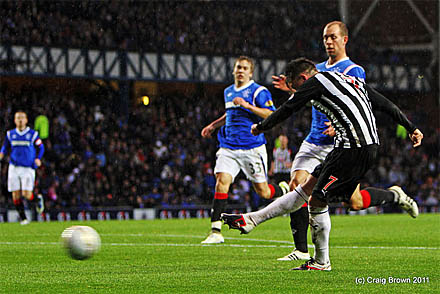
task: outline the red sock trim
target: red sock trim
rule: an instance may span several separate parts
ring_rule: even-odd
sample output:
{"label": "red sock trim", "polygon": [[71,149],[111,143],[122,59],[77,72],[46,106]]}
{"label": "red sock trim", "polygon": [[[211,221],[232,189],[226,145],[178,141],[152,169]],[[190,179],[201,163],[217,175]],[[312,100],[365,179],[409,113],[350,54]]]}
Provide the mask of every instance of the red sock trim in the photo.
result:
{"label": "red sock trim", "polygon": [[17,206],[21,204],[21,199],[13,199],[13,202],[15,206]]}
{"label": "red sock trim", "polygon": [[270,189],[270,199],[272,199],[274,197],[275,193],[275,188],[272,184],[268,184],[268,185]]}
{"label": "red sock trim", "polygon": [[223,193],[215,192],[214,199],[218,199],[222,200],[223,199],[227,199],[228,197],[228,193]]}
{"label": "red sock trim", "polygon": [[34,199],[34,194],[32,193],[29,199],[31,201],[35,200]]}
{"label": "red sock trim", "polygon": [[369,192],[365,190],[360,190],[363,201],[363,207],[364,209],[369,207],[371,202],[371,197]]}
{"label": "red sock trim", "polygon": [[308,205],[306,201],[302,206],[303,207],[307,207]]}

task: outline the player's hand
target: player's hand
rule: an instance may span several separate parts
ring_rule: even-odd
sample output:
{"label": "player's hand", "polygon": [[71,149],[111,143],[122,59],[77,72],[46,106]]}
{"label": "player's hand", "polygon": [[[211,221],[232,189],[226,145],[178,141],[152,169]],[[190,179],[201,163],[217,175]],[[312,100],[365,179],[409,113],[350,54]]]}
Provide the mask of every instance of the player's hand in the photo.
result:
{"label": "player's hand", "polygon": [[331,124],[331,122],[324,122],[325,125],[329,127],[321,134],[327,135],[331,137],[334,137],[336,134],[335,130]]}
{"label": "player's hand", "polygon": [[239,105],[245,108],[248,108],[246,107],[250,104],[244,100],[244,99],[240,97],[237,97],[233,99],[233,103],[236,105]]}
{"label": "player's hand", "polygon": [[41,160],[37,158],[36,157],[35,162],[36,166],[39,167],[41,166]]}
{"label": "player's hand", "polygon": [[257,129],[257,124],[253,124],[251,127],[251,133],[255,136],[259,135],[259,134],[263,133],[263,132]]}
{"label": "player's hand", "polygon": [[417,147],[420,146],[423,138],[423,133],[418,129],[417,129],[411,134],[408,135],[413,143],[413,147]]}
{"label": "player's hand", "polygon": [[201,136],[204,138],[211,138],[211,134],[215,131],[215,129],[211,124],[202,129]]}
{"label": "player's hand", "polygon": [[272,78],[273,79],[272,84],[273,84],[275,88],[280,89],[280,90],[292,93],[292,94],[296,92],[296,90],[292,88],[288,87],[287,83],[286,82],[286,76],[284,75],[277,76],[273,75]]}

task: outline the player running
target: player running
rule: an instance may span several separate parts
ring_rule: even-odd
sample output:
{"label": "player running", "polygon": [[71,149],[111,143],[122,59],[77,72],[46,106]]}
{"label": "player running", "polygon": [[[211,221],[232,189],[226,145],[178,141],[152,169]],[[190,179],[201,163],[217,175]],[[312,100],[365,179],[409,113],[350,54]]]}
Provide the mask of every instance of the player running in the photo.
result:
{"label": "player running", "polygon": [[264,87],[251,80],[254,67],[253,61],[249,57],[241,56],[236,60],[233,71],[234,79],[234,84],[225,89],[224,96],[226,113],[218,119],[211,123],[202,130],[201,135],[205,138],[209,138],[216,129],[222,127],[217,135],[220,147],[217,153],[216,165],[214,171],[216,178],[215,192],[211,214],[211,234],[201,243],[208,244],[224,243],[224,239],[221,233],[222,222],[219,217],[225,209],[227,203],[229,187],[241,169],[246,176],[253,184],[254,189],[260,197],[267,199],[280,196],[288,192],[289,188],[286,182],[275,185],[267,184],[267,165],[266,140],[263,133],[254,137],[250,132],[252,125],[269,116],[275,109],[270,92]]}
{"label": "player running", "polygon": [[[29,201],[35,202],[36,210],[39,214],[44,211],[44,201],[41,195],[34,197],[33,192],[35,180],[35,169],[41,166],[41,159],[44,153],[44,146],[39,136],[37,131],[33,130],[27,126],[28,120],[25,111],[16,111],[14,119],[17,128],[7,131],[4,143],[0,151],[0,160],[2,160],[10,148],[11,151],[8,172],[8,191],[12,193],[13,202],[19,215],[21,225],[26,225],[30,222],[26,217],[24,210],[24,206],[21,197],[25,198]],[[35,145],[39,148],[38,154],[36,155]]]}
{"label": "player running", "polygon": [[386,190],[370,187],[360,191],[360,180],[375,162],[379,143],[375,119],[372,109],[383,111],[408,130],[414,147],[421,145],[423,135],[413,123],[409,121],[396,105],[359,79],[336,72],[318,72],[313,62],[302,57],[289,63],[287,67],[287,81],[298,91],[276,111],[270,116],[261,122],[252,126],[252,133],[258,135],[288,118],[292,113],[299,110],[309,101],[318,109],[325,113],[330,120],[336,132],[334,148],[328,155],[323,164],[318,165],[310,176],[293,191],[277,199],[266,207],[258,211],[239,215],[222,214],[222,219],[232,228],[248,233],[257,225],[269,219],[299,209],[308,199],[309,205],[312,240],[315,246],[315,256],[295,270],[331,270],[328,244],[331,225],[327,203],[347,202],[352,207],[369,207],[389,203],[397,203],[414,217],[418,216],[418,208],[416,202],[405,194],[400,187],[394,186]]}

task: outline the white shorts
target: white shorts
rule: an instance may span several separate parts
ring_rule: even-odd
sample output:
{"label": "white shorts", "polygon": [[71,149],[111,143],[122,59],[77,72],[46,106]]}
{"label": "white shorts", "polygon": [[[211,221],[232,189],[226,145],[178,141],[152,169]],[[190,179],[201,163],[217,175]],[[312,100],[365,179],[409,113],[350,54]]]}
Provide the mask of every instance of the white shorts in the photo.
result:
{"label": "white shorts", "polygon": [[10,192],[23,190],[24,191],[33,191],[34,186],[35,182],[35,171],[33,168],[29,167],[15,166],[9,163],[8,174],[8,191]]}
{"label": "white shorts", "polygon": [[291,173],[291,177],[295,171],[300,170],[304,170],[311,174],[314,171],[315,167],[324,161],[327,155],[335,147],[332,145],[317,145],[310,143],[306,141],[303,141],[298,152],[295,157],[292,164]]}
{"label": "white shorts", "polygon": [[226,148],[220,148],[216,154],[216,164],[214,172],[216,174],[221,172],[230,174],[234,180],[241,169],[249,180],[254,183],[260,183],[267,182],[267,154],[265,144],[252,149],[246,150],[239,149],[235,150]]}

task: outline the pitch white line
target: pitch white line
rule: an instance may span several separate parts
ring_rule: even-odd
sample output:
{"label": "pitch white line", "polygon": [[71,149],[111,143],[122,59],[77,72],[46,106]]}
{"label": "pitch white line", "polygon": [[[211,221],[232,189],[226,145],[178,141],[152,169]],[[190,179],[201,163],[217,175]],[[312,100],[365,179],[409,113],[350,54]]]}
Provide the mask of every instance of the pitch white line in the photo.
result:
{"label": "pitch white line", "polygon": [[[113,246],[136,247],[225,247],[248,248],[290,248],[293,246],[283,245],[257,245],[235,244],[215,244],[211,245],[205,244],[197,244],[161,243],[102,243],[102,245],[107,246]],[[330,246],[330,248],[335,249],[392,249],[415,250],[440,250],[440,248],[436,247],[410,247],[398,246],[394,247],[388,246]],[[60,245],[62,242],[0,242],[0,245]],[[314,248],[310,244],[309,247]]]}

